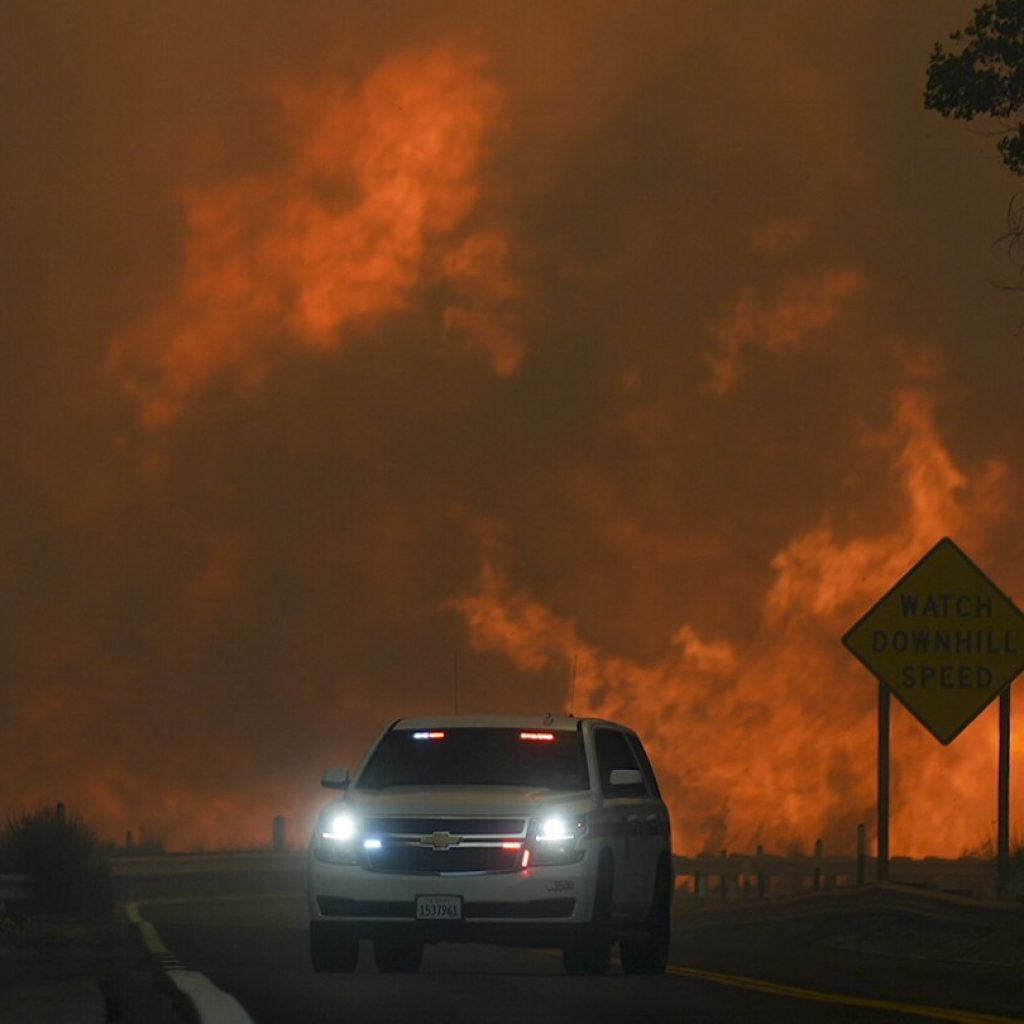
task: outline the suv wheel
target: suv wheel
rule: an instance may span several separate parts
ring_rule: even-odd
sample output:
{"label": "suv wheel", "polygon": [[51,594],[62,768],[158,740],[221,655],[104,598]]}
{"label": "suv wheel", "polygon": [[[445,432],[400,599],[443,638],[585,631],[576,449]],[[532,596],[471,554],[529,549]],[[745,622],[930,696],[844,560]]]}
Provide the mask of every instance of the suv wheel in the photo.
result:
{"label": "suv wheel", "polygon": [[423,943],[398,940],[390,940],[376,939],[374,943],[374,958],[378,971],[385,973],[415,973],[421,965],[423,953]]}
{"label": "suv wheel", "polygon": [[354,971],[358,960],[359,946],[358,938],[349,934],[343,929],[328,922],[315,921],[310,923],[309,935],[311,960],[314,970],[318,973],[350,973]]}
{"label": "suv wheel", "polygon": [[570,975],[604,975],[608,971],[611,943],[609,936],[609,928],[614,877],[610,855],[604,853],[600,863],[595,891],[594,909],[591,922],[585,935],[563,948],[563,962],[566,973]]}
{"label": "suv wheel", "polygon": [[645,940],[620,942],[620,957],[623,969],[628,974],[643,974],[652,975],[664,973],[668,959],[670,936],[671,896],[671,874],[663,862],[659,867],[653,891],[651,906],[646,924],[648,936]]}

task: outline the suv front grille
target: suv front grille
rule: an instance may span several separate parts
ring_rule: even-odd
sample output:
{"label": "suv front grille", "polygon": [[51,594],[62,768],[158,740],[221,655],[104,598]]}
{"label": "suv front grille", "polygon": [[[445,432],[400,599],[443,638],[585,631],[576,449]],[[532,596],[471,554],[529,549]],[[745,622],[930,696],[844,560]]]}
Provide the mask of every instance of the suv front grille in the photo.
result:
{"label": "suv front grille", "polygon": [[521,818],[409,818],[373,818],[363,821],[363,835],[380,841],[380,848],[363,850],[363,866],[370,871],[421,874],[435,874],[485,872],[508,872],[520,869],[528,822]]}
{"label": "suv front grille", "polygon": [[439,874],[457,872],[496,872],[517,870],[523,851],[498,848],[463,847],[442,851],[408,845],[385,845],[381,850],[367,852],[367,866],[370,870],[409,873]]}

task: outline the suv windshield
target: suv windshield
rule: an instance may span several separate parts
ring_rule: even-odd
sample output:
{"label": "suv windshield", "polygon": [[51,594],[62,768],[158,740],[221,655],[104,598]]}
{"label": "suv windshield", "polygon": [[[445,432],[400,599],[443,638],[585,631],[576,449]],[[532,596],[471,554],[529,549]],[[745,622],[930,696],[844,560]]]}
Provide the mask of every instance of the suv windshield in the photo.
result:
{"label": "suv windshield", "polygon": [[568,790],[583,790],[589,787],[581,734],[577,731],[567,731],[524,728],[469,728],[464,727],[420,731],[396,730],[389,732],[375,750],[358,783],[358,788],[377,789],[393,786],[430,785],[506,785]]}

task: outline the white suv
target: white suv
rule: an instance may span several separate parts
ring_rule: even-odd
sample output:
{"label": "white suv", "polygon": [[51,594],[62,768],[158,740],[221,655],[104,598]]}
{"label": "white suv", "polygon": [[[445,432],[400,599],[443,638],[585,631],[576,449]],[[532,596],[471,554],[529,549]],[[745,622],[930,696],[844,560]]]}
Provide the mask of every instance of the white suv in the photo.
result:
{"label": "white suv", "polygon": [[627,973],[661,974],[667,960],[673,883],[669,818],[647,755],[634,731],[610,721],[546,716],[454,716],[398,720],[381,734],[352,778],[347,771],[326,772],[322,783],[343,793],[321,811],[311,842],[308,861],[311,956],[319,972],[347,972],[355,969],[360,939],[372,939],[377,969],[387,972],[417,971],[425,942],[464,941],[561,948],[568,974],[602,974],[607,970],[611,944],[619,941],[621,964]]}

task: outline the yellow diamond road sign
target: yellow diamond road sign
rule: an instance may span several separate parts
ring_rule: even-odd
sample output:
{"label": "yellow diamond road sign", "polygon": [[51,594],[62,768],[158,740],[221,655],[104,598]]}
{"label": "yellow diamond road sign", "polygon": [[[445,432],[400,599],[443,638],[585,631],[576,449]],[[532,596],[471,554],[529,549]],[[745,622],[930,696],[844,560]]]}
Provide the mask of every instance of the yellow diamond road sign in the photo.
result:
{"label": "yellow diamond road sign", "polygon": [[1024,668],[1024,615],[948,537],[940,541],[842,637],[845,645],[895,695],[942,744],[949,744]]}

